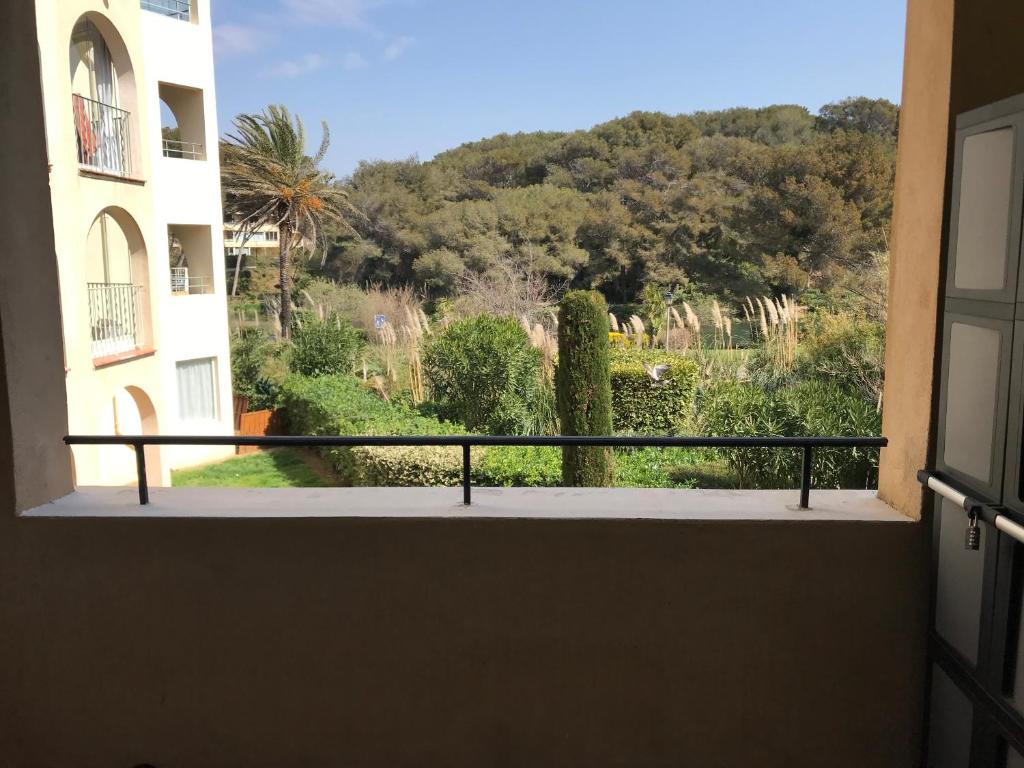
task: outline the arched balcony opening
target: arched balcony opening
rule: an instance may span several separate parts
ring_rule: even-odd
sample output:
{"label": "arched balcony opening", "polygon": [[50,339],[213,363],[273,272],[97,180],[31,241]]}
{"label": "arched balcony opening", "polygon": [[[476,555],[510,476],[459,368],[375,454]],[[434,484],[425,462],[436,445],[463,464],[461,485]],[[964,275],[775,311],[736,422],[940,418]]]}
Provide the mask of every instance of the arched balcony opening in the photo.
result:
{"label": "arched balcony opening", "polygon": [[164,83],[160,83],[162,150],[163,156],[176,159],[206,160],[205,143],[206,128],[203,94],[202,90]]}
{"label": "arched balcony opening", "polygon": [[138,110],[134,73],[125,45],[113,26],[104,16],[90,13],[82,17],[74,26],[70,43],[70,74],[72,89],[72,113],[74,122],[78,163],[83,169],[121,176],[130,176],[136,164],[134,132],[136,122],[132,115]]}
{"label": "arched balcony opening", "polygon": [[151,348],[150,309],[148,290],[148,258],[141,232],[132,217],[120,208],[107,208],[95,220],[88,235],[86,247],[86,274],[92,355],[94,363],[128,357]]}

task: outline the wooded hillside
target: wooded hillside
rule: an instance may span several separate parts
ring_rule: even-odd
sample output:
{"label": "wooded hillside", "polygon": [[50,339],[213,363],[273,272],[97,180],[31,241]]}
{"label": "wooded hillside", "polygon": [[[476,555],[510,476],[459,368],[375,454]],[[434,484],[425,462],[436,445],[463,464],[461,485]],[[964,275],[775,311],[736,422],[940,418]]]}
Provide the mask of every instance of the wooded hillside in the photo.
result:
{"label": "wooded hillside", "polygon": [[811,304],[839,306],[852,301],[883,300],[884,278],[878,262],[886,250],[892,199],[898,108],[887,101],[856,98],[825,106],[817,116],[798,106],[785,105],[674,116],[639,112],[579,132],[500,135],[445,152],[430,161],[363,162],[348,182],[352,203],[366,215],[357,225],[361,240],[339,233],[330,250],[326,270],[335,280],[423,286],[434,298],[455,294],[465,274],[485,272],[503,260],[533,266],[557,285],[600,289],[611,302],[633,302],[645,284],[677,285],[683,293],[715,295],[727,300],[747,295],[795,294]]}

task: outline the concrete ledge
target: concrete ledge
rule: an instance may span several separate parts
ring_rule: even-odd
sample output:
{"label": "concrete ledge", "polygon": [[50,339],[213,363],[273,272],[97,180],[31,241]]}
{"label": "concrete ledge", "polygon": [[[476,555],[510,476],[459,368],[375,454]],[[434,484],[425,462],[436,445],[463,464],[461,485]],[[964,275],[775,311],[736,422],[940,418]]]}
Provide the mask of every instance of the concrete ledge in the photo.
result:
{"label": "concrete ledge", "polygon": [[798,510],[798,491],[551,488],[473,488],[471,507],[461,504],[461,488],[341,488],[313,489],[152,488],[150,505],[140,506],[135,488],[82,488],[58,500],[23,513],[24,517],[247,518],[356,518],[577,519],[728,520],[796,522],[911,522],[879,499],[873,491],[829,490],[811,491],[811,510]]}

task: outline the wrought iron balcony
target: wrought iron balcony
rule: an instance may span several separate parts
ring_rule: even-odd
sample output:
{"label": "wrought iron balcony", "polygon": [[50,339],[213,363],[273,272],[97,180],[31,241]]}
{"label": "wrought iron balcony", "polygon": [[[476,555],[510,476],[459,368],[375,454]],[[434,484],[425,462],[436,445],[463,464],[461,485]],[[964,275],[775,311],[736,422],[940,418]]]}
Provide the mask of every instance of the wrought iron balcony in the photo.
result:
{"label": "wrought iron balcony", "polygon": [[72,100],[73,113],[76,135],[78,162],[82,167],[127,177],[131,172],[130,118],[128,111],[74,93]]}
{"label": "wrought iron balcony", "polygon": [[134,351],[142,346],[141,320],[142,314],[141,296],[143,288],[129,283],[88,283],[88,302],[92,344],[91,349],[93,359],[114,356]]}

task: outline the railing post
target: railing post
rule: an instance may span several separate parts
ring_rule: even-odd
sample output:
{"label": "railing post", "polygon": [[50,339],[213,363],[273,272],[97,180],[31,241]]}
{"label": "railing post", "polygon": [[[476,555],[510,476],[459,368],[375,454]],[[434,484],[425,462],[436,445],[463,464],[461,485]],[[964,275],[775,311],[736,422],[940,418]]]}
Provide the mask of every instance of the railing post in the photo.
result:
{"label": "railing post", "polygon": [[801,473],[801,478],[800,499],[799,508],[804,510],[809,509],[809,495],[811,487],[813,449],[809,444],[803,448],[803,453]]}
{"label": "railing post", "polygon": [[469,506],[471,503],[471,471],[470,444],[467,442],[462,445],[463,453],[463,475],[462,479],[463,483],[463,489],[464,505]]}
{"label": "railing post", "polygon": [[148,483],[146,473],[145,448],[144,444],[136,441],[133,445],[136,455],[137,479],[138,490],[140,505],[147,505],[149,501]]}

